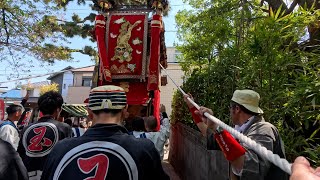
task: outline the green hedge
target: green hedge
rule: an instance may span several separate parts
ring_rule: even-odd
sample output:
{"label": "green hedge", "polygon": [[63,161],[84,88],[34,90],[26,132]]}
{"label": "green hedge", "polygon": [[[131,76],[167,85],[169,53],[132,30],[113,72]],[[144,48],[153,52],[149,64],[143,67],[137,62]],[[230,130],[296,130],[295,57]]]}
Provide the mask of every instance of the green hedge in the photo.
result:
{"label": "green hedge", "polygon": [[[285,87],[282,92],[269,92],[267,88],[263,91],[260,89],[253,89],[262,94],[261,107],[265,112],[264,116],[266,120],[274,124],[280,130],[281,136],[285,144],[287,157],[292,162],[297,156],[302,155],[306,156],[314,163],[318,165],[320,164],[320,146],[318,145],[319,141],[319,122],[320,118],[318,106],[310,107],[313,95],[319,97],[319,93],[312,95],[319,90],[317,86],[312,86],[317,89],[306,91],[305,88],[295,87],[298,89],[288,92]],[[228,73],[219,73],[223,68],[219,66],[214,68],[214,67],[203,69],[202,71],[196,70],[192,74],[183,84],[183,88],[186,92],[190,92],[194,97],[195,101],[199,104],[213,109],[214,115],[228,124],[231,125],[229,114],[229,105],[234,89],[232,78],[228,78]],[[179,121],[195,129],[197,129],[187,108],[180,92],[176,91],[175,95],[174,95],[172,107],[173,109],[171,118],[173,123]],[[242,87],[237,87],[240,89],[247,88],[244,86]],[[211,72],[216,68],[217,71]],[[286,96],[283,94],[289,94]]]}
{"label": "green hedge", "polygon": [[[194,8],[180,11],[176,16],[180,44],[176,47],[183,54],[179,57],[180,63],[187,76],[182,88],[191,93],[199,104],[213,109],[215,116],[229,124],[229,102],[235,89],[253,89],[261,95],[261,107],[265,112],[264,116],[266,120],[277,126],[285,143],[287,156],[291,162],[299,155],[303,155],[309,158],[313,164],[320,166],[320,105],[320,63],[319,58],[320,54],[319,41],[311,46],[306,36],[306,27],[313,28],[318,24],[320,17],[320,10],[299,8],[292,13],[285,15],[281,9],[274,11],[270,8],[269,13],[262,12],[259,3],[241,3],[237,0],[217,0],[213,2],[205,0],[198,1],[186,0]],[[191,119],[190,114],[185,106],[180,93],[174,95],[172,120],[182,122],[196,128]]]}

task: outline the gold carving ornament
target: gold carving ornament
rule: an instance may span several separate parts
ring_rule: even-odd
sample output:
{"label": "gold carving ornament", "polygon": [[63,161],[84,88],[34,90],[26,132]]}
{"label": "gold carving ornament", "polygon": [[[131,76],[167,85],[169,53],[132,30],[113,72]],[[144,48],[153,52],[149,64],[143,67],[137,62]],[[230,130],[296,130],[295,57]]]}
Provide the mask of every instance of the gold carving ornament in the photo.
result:
{"label": "gold carving ornament", "polygon": [[121,18],[113,22],[117,24],[122,24],[120,29],[119,31],[120,33],[117,38],[117,45],[115,48],[115,54],[111,59],[112,61],[117,60],[121,63],[122,63],[125,61],[130,62],[132,59],[132,53],[133,49],[130,45],[129,43],[129,39],[130,39],[132,34],[131,33],[134,28],[143,21],[139,20],[134,23],[135,24],[130,24],[130,22],[125,20],[124,17]]}

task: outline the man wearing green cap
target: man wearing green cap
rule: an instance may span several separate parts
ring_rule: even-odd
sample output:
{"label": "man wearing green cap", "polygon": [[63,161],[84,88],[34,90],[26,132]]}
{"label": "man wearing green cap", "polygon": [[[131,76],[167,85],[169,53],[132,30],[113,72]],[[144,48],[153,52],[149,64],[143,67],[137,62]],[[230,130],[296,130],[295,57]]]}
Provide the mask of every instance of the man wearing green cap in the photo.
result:
{"label": "man wearing green cap", "polygon": [[[203,114],[206,112],[212,115],[214,113],[209,108],[201,107],[199,112],[187,101],[186,98],[192,96],[185,96],[186,101],[193,115],[194,120],[201,131],[203,135],[207,136],[208,150],[222,150],[226,158],[230,163],[229,174],[231,180],[237,179],[244,180],[249,180],[253,179],[262,180],[267,180],[271,179],[284,180],[288,179],[288,175],[279,168],[267,160],[260,156],[253,150],[248,148],[246,144],[240,143],[236,140],[226,131],[220,128],[214,123],[206,118]],[[263,110],[259,106],[260,95],[256,92],[251,90],[236,90],[234,93],[230,103],[230,115],[236,130],[237,130],[273,152],[273,153],[278,154],[281,158],[285,158],[285,154],[282,141],[277,128],[271,124],[265,121],[263,117],[262,118]]]}
{"label": "man wearing green cap", "polygon": [[113,85],[97,87],[91,90],[89,97],[88,111],[92,118],[93,126],[86,131],[81,137],[67,139],[58,143],[50,153],[46,163],[44,169],[41,179],[46,180],[57,179],[61,180],[78,179],[89,179],[102,180],[106,179],[113,180],[147,180],[151,179],[160,180],[170,179],[164,172],[161,164],[160,157],[153,143],[147,139],[137,139],[133,136],[129,135],[126,129],[122,126],[122,122],[127,113],[127,103],[125,91],[121,88]]}

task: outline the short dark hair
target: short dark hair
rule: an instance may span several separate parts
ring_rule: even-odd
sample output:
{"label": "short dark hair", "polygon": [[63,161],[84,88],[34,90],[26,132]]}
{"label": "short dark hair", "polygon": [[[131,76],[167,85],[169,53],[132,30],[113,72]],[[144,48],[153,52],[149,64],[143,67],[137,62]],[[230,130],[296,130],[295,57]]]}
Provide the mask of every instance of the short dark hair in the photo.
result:
{"label": "short dark hair", "polygon": [[10,105],[6,108],[6,113],[7,111],[8,116],[15,113],[19,111],[22,111],[23,110],[23,106],[22,105],[12,104]]}
{"label": "short dark hair", "polygon": [[64,120],[64,124],[65,123],[71,126],[72,128],[72,124],[73,124],[71,119],[69,118],[68,118]]}
{"label": "short dark hair", "polygon": [[102,114],[100,113],[105,113],[113,115],[113,116],[118,114],[123,110],[121,109],[103,109],[99,110],[92,110],[93,113],[97,115]]}
{"label": "short dark hair", "polygon": [[247,114],[254,116],[260,115],[258,114],[260,113],[256,113],[249,110],[243,106],[233,101],[231,101],[230,106],[234,109],[237,105],[240,109],[240,110]]}
{"label": "short dark hair", "polygon": [[146,125],[149,129],[154,130],[157,128],[157,121],[155,117],[153,116],[148,116],[150,117],[146,117],[144,120]]}
{"label": "short dark hair", "polygon": [[49,91],[39,97],[38,102],[39,110],[45,115],[50,115],[54,114],[54,113],[58,108],[62,109],[61,108],[63,104],[63,98],[60,93],[53,91]]}
{"label": "short dark hair", "polygon": [[146,131],[144,121],[142,117],[136,117],[132,119],[132,130],[135,131]]}

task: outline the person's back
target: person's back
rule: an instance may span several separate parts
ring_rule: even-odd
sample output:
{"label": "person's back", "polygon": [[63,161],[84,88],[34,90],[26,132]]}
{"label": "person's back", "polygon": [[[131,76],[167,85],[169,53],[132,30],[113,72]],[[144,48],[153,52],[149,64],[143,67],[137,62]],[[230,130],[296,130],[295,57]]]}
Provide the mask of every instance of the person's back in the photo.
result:
{"label": "person's back", "polygon": [[[169,138],[170,132],[170,123],[168,118],[164,118],[162,121],[162,125],[160,125],[160,130],[157,132],[151,132],[145,133],[146,138],[151,140],[154,144],[160,155],[161,159],[162,160],[163,160],[164,154],[164,146],[166,142]],[[156,124],[157,120],[153,117],[146,119],[149,121],[154,121],[155,125]]]}
{"label": "person's back", "polygon": [[72,126],[72,137],[79,137],[83,135],[85,131],[85,129],[77,126],[73,124],[72,120],[69,118],[68,118],[64,120],[64,123],[68,124],[71,128]]}
{"label": "person's back", "polygon": [[15,180],[27,180],[28,178],[27,171],[21,159],[18,154],[15,150],[10,143],[7,142],[0,139],[0,157],[1,161],[0,170],[0,180],[8,180],[6,179]]}
{"label": "person's back", "polygon": [[85,129],[80,127],[72,127],[73,135],[73,137],[79,137],[83,135],[85,131]]}
{"label": "person's back", "polygon": [[128,136],[126,129],[121,126],[114,124],[97,124],[88,129],[83,136],[76,138],[66,139],[58,143],[48,158],[42,177],[42,179],[85,179],[89,177],[98,179],[125,180],[130,179],[134,180],[143,179],[168,179],[162,169],[159,155],[152,142],[147,139],[137,139],[129,134]]}
{"label": "person's back", "polygon": [[128,133],[131,135],[132,135],[137,138],[146,138],[145,131],[146,131],[144,121],[145,120],[141,117],[135,117],[134,119],[133,117],[132,124],[132,130],[134,130]]}
{"label": "person's back", "polygon": [[83,136],[76,138],[66,139],[58,143],[50,154],[45,165],[41,179],[45,180],[50,179],[94,179],[125,180],[130,179],[134,180],[155,179],[170,179],[163,171],[159,155],[152,142],[147,139],[137,139],[130,135],[124,127],[120,125],[126,112],[126,97],[123,89],[116,86],[102,86],[93,89],[90,93],[89,108],[89,113],[93,113],[93,121],[95,125],[88,129]]}
{"label": "person's back", "polygon": [[28,175],[30,179],[40,179],[42,172],[43,167],[47,157],[59,140],[72,137],[72,132],[71,128],[68,124],[60,122],[56,120],[59,116],[63,102],[63,100],[60,94],[55,92],[47,92],[39,98],[38,103],[39,109],[44,115],[35,123],[31,124],[24,128],[21,133],[22,137],[19,146],[18,151],[28,171]]}
{"label": "person's back", "polygon": [[[278,131],[276,127],[270,123],[265,121],[262,116],[256,116],[250,124],[249,122],[247,129],[244,129],[243,134],[255,140],[256,139],[262,141],[261,144],[269,150],[273,151],[273,153],[279,155],[280,157],[285,159],[285,153],[284,146]],[[278,167],[264,159],[260,157],[260,163],[258,168],[255,163],[247,163],[248,165],[243,167],[252,171],[257,170],[255,171],[260,171],[261,174],[264,174],[264,179],[274,179],[285,180],[289,178],[287,173],[282,170]],[[254,157],[247,158],[247,162],[254,161],[259,156],[251,155]],[[263,171],[265,167],[269,167],[268,171]],[[254,175],[247,173],[249,177]]]}
{"label": "person's back", "polygon": [[[163,118],[162,123],[160,126],[160,130],[156,132],[157,124],[157,120],[152,116],[148,117],[142,118],[141,117],[137,117],[133,120],[132,125],[132,127],[134,131],[128,133],[132,135],[136,138],[146,138],[152,141],[154,144],[160,155],[160,159],[163,160],[164,154],[164,146],[166,142],[169,138],[170,132],[170,123],[168,118]],[[144,132],[144,131],[148,131],[149,132]]]}

